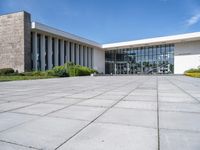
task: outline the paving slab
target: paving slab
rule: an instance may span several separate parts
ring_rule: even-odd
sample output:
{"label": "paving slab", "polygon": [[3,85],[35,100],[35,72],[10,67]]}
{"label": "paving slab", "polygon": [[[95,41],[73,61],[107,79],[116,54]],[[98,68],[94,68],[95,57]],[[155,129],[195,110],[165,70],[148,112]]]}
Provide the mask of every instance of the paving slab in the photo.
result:
{"label": "paving slab", "polygon": [[28,103],[14,102],[9,102],[1,104],[0,105],[0,112],[8,111],[21,108],[23,107],[32,105],[34,103]]}
{"label": "paving slab", "polygon": [[175,97],[163,96],[159,96],[159,101],[162,102],[173,102],[177,103],[175,102],[186,103],[198,103],[198,101],[197,101],[191,97],[186,96],[188,97]]}
{"label": "paving slab", "polygon": [[8,103],[10,101],[0,101],[0,105],[4,103]]}
{"label": "paving slab", "polygon": [[159,112],[160,120],[159,118],[160,124],[160,128],[169,129],[183,130],[196,131],[200,132],[200,113],[195,113],[177,112],[171,112],[161,111]]}
{"label": "paving slab", "polygon": [[174,111],[189,112],[200,113],[200,103],[159,103],[159,108],[160,106],[159,110],[164,111]]}
{"label": "paving slab", "polygon": [[24,123],[31,120],[38,118],[39,117],[22,114],[10,113],[1,113],[0,116],[0,132],[16,126]]}
{"label": "paving slab", "polygon": [[73,119],[84,120],[88,121],[92,121],[94,119],[104,111],[105,111],[105,108],[95,107],[80,106],[74,105],[76,106],[71,106],[69,107],[56,112],[49,115],[47,116],[57,117]]}
{"label": "paving slab", "polygon": [[0,148],[3,150],[37,150],[34,148],[32,148],[18,145],[4,142],[0,142]]}
{"label": "paving slab", "polygon": [[73,120],[64,119],[60,118],[55,118],[43,117],[33,122],[29,122],[6,131],[0,134],[0,140],[7,141],[14,143],[17,143],[21,145],[29,146],[40,149],[54,149],[58,146],[63,142],[69,138],[84,126],[85,126],[87,122],[83,121]]}
{"label": "paving slab", "polygon": [[120,95],[112,93],[114,94],[112,95],[108,95],[106,94],[100,95],[94,98],[97,99],[110,100],[119,100],[124,97],[124,95]]}
{"label": "paving slab", "polygon": [[185,98],[191,98],[188,94],[181,92],[174,92],[176,93],[170,92],[163,92],[159,91],[159,96],[162,97],[178,97],[179,99],[179,97],[184,99]]}
{"label": "paving slab", "polygon": [[157,102],[145,101],[121,101],[116,105],[115,106],[115,107],[122,108],[137,109],[152,110],[156,111],[157,109]]}
{"label": "paving slab", "polygon": [[45,115],[52,112],[63,108],[66,107],[63,103],[63,105],[52,104],[48,104],[40,103],[42,104],[37,104],[23,108],[15,110],[12,112],[21,113],[27,114],[38,115]]}
{"label": "paving slab", "polygon": [[104,107],[109,107],[113,105],[113,104],[117,102],[114,100],[110,100],[96,99],[90,99],[79,103],[78,105],[89,106]]}
{"label": "paving slab", "polygon": [[161,141],[160,145],[160,149],[163,150],[199,150],[200,148],[200,141],[199,143],[200,136],[200,132],[188,132],[173,130],[165,130],[161,129],[160,132],[160,141]]}
{"label": "paving slab", "polygon": [[64,105],[62,104],[69,105],[74,104],[85,100],[81,99],[78,99],[65,97],[61,97],[63,98],[59,98],[51,101],[49,101],[45,103],[55,104],[59,104]]}
{"label": "paving slab", "polygon": [[72,98],[85,98],[85,99],[94,97],[102,93],[100,92],[93,92],[87,91],[86,93],[84,90],[84,92],[72,95],[73,96],[69,96]]}
{"label": "paving slab", "polygon": [[151,90],[143,89],[137,89],[135,90],[129,94],[132,95],[136,95],[145,96],[143,95],[147,96],[145,95],[150,96],[154,96],[154,98],[157,94],[157,92],[158,91],[154,90],[149,89]]}
{"label": "paving slab", "polygon": [[84,130],[79,134],[71,140],[66,143],[59,148],[58,150],[156,150],[158,145],[157,144],[157,133],[155,129],[150,129],[138,127],[117,125],[111,124],[94,123]]}
{"label": "paving slab", "polygon": [[125,96],[124,100],[131,101],[137,100],[138,101],[157,101],[157,97],[156,96],[142,95],[130,95],[126,97]]}
{"label": "paving slab", "polygon": [[116,108],[112,108],[97,120],[97,122],[104,122],[108,123],[123,124],[128,125],[139,126],[153,128],[157,128],[157,112],[155,111],[151,111],[135,109],[130,109]]}

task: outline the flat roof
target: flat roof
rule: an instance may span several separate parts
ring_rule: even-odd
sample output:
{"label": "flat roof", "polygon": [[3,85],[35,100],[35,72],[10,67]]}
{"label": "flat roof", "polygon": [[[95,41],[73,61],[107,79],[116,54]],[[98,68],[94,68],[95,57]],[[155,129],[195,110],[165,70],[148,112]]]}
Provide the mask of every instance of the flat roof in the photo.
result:
{"label": "flat roof", "polygon": [[178,43],[183,42],[200,40],[200,32],[198,32],[183,34],[168,36],[158,37],[154,38],[150,38],[138,40],[129,41],[113,43],[103,44],[98,43],[94,41],[69,33],[40,23],[36,22],[32,22],[32,29],[34,29],[38,30],[59,36],[76,41],[83,43],[100,48],[107,49],[107,50],[112,49],[127,48],[144,46],[157,45],[163,44]]}
{"label": "flat roof", "polygon": [[32,29],[40,30],[41,31],[56,35],[56,36],[60,36],[65,38],[77,41],[83,43],[97,47],[102,48],[102,45],[94,41],[86,39],[76,35],[63,31],[60,30],[46,25],[36,22],[32,22]]}
{"label": "flat roof", "polygon": [[129,47],[146,46],[151,45],[164,44],[177,43],[182,42],[193,41],[200,40],[200,32],[196,32],[192,33],[183,34],[168,36],[152,38],[138,40],[122,42],[116,43],[104,44],[103,43],[102,48],[107,49],[120,48]]}

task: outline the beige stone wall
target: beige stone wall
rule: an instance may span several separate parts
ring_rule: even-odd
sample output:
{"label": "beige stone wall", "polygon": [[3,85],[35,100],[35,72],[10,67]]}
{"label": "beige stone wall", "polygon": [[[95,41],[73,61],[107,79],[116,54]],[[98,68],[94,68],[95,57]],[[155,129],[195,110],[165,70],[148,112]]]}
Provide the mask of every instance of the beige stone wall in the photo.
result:
{"label": "beige stone wall", "polygon": [[20,72],[27,71],[31,69],[31,52],[30,43],[31,25],[31,21],[30,14],[29,14],[25,12],[20,12],[16,13],[10,14],[0,16],[0,68],[12,68],[19,71]]}

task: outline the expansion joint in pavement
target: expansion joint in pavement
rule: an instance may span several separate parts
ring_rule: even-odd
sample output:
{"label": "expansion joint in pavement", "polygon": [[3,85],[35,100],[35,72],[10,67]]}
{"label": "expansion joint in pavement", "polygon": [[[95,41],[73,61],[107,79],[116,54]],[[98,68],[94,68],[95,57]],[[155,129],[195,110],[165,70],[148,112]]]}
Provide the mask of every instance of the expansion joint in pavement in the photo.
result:
{"label": "expansion joint in pavement", "polygon": [[[139,84],[139,82],[137,86],[133,88],[134,89],[130,91],[130,92],[115,103],[109,107],[94,119],[87,124],[82,128],[79,130],[73,135],[65,141],[59,145],[59,146],[55,148],[55,150],[59,149],[59,148],[70,140],[77,135],[86,128],[94,122],[108,111],[116,105],[125,98],[129,95],[131,94],[129,93],[131,93],[139,87],[145,83],[145,81],[143,81],[143,82]],[[133,84],[132,83],[132,82],[130,82],[125,85]],[[105,93],[107,93],[106,91]]]}

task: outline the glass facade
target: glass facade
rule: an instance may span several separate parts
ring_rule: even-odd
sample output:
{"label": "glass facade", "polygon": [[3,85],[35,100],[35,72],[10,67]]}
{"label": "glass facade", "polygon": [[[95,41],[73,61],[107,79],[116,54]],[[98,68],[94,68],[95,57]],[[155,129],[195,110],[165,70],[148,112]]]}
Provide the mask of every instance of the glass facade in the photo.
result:
{"label": "glass facade", "polygon": [[106,74],[154,74],[172,74],[174,71],[174,44],[165,44],[163,45],[149,46],[134,48],[119,49],[111,50],[106,51],[105,56],[106,61],[105,66],[106,70],[105,71]]}

